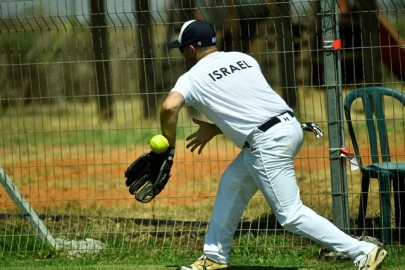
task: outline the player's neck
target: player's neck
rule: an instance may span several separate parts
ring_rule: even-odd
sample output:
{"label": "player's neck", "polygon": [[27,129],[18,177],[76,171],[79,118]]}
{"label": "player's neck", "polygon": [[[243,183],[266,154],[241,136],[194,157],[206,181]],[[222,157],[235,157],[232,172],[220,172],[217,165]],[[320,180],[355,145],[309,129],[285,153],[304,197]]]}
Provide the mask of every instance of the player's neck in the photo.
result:
{"label": "player's neck", "polygon": [[207,56],[210,54],[211,54],[217,51],[217,48],[213,46],[213,47],[207,50],[201,51],[198,52],[196,56],[197,61],[198,61]]}

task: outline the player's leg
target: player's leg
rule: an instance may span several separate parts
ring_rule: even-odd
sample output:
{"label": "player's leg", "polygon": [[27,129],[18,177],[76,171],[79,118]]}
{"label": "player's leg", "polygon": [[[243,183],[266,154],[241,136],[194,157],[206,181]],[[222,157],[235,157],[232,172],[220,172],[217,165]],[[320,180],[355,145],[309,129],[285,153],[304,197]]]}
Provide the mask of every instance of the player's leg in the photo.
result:
{"label": "player's leg", "polygon": [[258,189],[245,166],[243,158],[243,153],[241,153],[227,168],[223,174],[218,188],[208,232],[205,238],[204,253],[210,258],[218,262],[225,263],[230,263],[229,255],[235,231],[245,208],[249,201]]}
{"label": "player's leg", "polygon": [[299,188],[296,182],[293,160],[294,156],[300,147],[302,142],[302,131],[297,121],[278,124],[276,129],[269,130],[270,132],[255,135],[252,143],[254,150],[247,157],[246,162],[253,166],[247,166],[267,201],[271,207],[277,219],[283,227],[291,232],[304,236],[317,242],[330,249],[344,253],[356,261],[362,258],[371,252],[375,245],[365,242],[361,242],[347,235],[330,222],[302,204],[300,197]]}

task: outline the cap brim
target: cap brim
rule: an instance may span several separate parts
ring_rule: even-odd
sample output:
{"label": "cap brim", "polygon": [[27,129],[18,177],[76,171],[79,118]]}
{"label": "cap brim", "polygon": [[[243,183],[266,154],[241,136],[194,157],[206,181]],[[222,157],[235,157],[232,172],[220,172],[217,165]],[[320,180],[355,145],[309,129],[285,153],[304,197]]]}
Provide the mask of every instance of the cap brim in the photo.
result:
{"label": "cap brim", "polygon": [[168,48],[177,48],[182,46],[182,44],[177,40],[174,41],[168,44]]}

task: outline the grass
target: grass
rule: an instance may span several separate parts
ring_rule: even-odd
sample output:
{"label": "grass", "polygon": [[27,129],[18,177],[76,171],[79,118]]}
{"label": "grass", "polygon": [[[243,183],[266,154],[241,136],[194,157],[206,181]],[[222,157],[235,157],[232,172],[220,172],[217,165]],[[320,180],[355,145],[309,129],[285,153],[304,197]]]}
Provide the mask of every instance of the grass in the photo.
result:
{"label": "grass", "polygon": [[[122,223],[117,227],[126,227],[125,229],[107,234],[86,234],[85,230],[78,228],[75,234],[69,236],[76,239],[97,238],[105,244],[106,248],[97,253],[89,253],[82,255],[71,255],[65,250],[54,250],[43,242],[36,236],[26,231],[23,220],[14,222],[8,220],[1,225],[0,245],[2,252],[0,256],[0,269],[135,269],[174,270],[178,264],[189,264],[200,256],[206,227],[197,227],[201,232],[190,230],[190,233],[170,233],[176,230],[165,224],[152,226],[148,229],[142,225],[149,233],[142,233],[137,226],[132,229]],[[349,259],[333,252],[327,252],[315,243],[292,234],[280,230],[276,233],[272,233],[267,229],[255,231],[238,231],[234,239],[231,255],[233,270],[293,270],[316,269],[353,269],[353,264]],[[391,245],[386,247],[389,255],[384,263],[384,269],[402,269],[405,264],[405,247]],[[57,231],[53,235],[60,235]],[[56,223],[55,228],[59,227]]]}
{"label": "grass", "polygon": [[[180,251],[179,248],[164,248],[153,245],[147,245],[141,248],[126,248],[120,247],[110,248],[99,254],[93,255],[87,255],[80,257],[70,257],[63,253],[47,249],[37,252],[21,254],[18,252],[13,252],[6,256],[0,256],[2,262],[1,269],[137,269],[174,270],[178,264],[187,264],[193,261],[200,255],[198,251]],[[273,247],[269,246],[255,247],[244,247],[242,246],[234,247],[232,254],[232,269],[235,270],[282,270],[307,269],[353,269],[353,264],[348,258],[341,258],[319,257],[318,252],[319,246],[315,244],[304,243],[303,247]],[[402,269],[405,264],[405,249],[397,247],[387,247],[389,255],[384,263],[383,269]]]}

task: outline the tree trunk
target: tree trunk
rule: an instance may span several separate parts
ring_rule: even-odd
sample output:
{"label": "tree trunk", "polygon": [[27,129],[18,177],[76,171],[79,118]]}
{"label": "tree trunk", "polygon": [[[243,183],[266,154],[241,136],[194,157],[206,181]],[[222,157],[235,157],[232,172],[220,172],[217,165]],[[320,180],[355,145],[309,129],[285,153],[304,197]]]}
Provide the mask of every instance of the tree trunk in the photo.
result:
{"label": "tree trunk", "polygon": [[357,7],[360,12],[360,23],[362,39],[362,44],[363,56],[362,54],[364,73],[364,83],[369,86],[374,85],[381,85],[382,81],[382,68],[381,64],[382,62],[380,49],[380,45],[379,26],[377,14],[378,10],[377,5],[375,0],[356,0],[355,2]]}
{"label": "tree trunk", "polygon": [[143,116],[148,118],[151,117],[156,117],[157,113],[157,98],[155,90],[155,73],[153,67],[153,49],[152,34],[150,22],[149,0],[137,0],[137,5],[136,16],[138,24],[138,37],[137,41],[138,61],[138,66],[139,90],[143,106]]}
{"label": "tree trunk", "polygon": [[112,83],[112,79],[110,67],[109,47],[107,27],[106,25],[104,0],[90,0],[91,10],[92,36],[94,56],[96,77],[99,111],[100,120],[109,120],[113,115],[113,106]]}
{"label": "tree trunk", "polygon": [[278,12],[276,16],[280,18],[275,18],[276,31],[277,37],[277,45],[278,57],[280,65],[280,79],[281,85],[283,89],[283,96],[286,101],[291,108],[295,109],[297,106],[297,100],[296,85],[295,72],[294,49],[294,45],[292,29],[292,24],[289,10],[290,6],[290,1],[280,0],[276,0]]}

